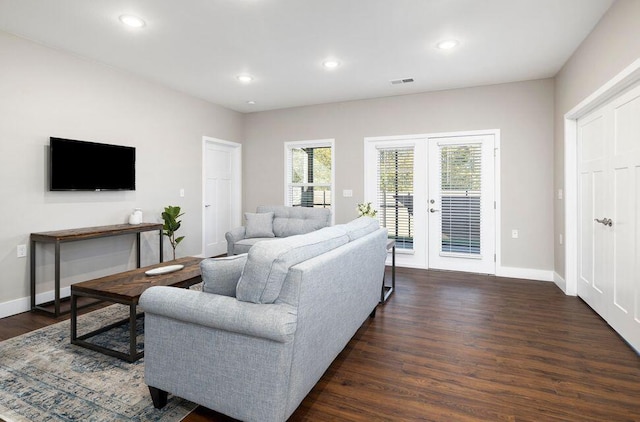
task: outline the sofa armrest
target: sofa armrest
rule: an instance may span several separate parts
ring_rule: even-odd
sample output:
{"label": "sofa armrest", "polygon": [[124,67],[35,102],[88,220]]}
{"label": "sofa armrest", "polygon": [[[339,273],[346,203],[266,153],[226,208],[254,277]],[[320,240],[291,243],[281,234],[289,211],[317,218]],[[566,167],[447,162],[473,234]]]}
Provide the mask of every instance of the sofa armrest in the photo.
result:
{"label": "sofa armrest", "polygon": [[293,339],[297,324],[297,311],[293,306],[286,304],[257,304],[239,301],[231,297],[185,289],[161,286],[155,286],[146,290],[140,298],[139,303],[146,313],[165,317],[212,328],[275,341],[284,343]]}
{"label": "sofa armrest", "polygon": [[236,242],[245,238],[246,227],[240,226],[229,231],[225,233],[225,237],[227,242],[227,255],[229,256],[234,255],[234,246]]}

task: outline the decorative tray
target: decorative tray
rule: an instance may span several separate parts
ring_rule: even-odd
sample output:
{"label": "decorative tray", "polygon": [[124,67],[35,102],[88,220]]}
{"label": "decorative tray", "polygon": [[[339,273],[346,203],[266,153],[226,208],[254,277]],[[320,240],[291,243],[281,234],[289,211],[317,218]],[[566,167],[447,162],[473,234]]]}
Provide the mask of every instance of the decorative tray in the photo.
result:
{"label": "decorative tray", "polygon": [[172,265],[164,266],[152,269],[145,272],[146,275],[151,276],[164,274],[174,272],[180,270],[184,268],[184,265],[180,264],[176,265]]}

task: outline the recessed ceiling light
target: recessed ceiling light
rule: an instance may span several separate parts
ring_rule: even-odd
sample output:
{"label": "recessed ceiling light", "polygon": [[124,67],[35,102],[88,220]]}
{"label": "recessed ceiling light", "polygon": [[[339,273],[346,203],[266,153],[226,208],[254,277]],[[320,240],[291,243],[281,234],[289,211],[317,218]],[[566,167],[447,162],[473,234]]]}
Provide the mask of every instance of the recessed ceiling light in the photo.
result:
{"label": "recessed ceiling light", "polygon": [[457,46],[460,43],[456,40],[444,40],[437,43],[436,46],[438,49],[445,50],[451,49]]}
{"label": "recessed ceiling light", "polygon": [[326,60],[322,63],[323,65],[326,69],[333,69],[339,66],[340,64],[340,62],[336,60],[332,59],[327,59],[329,60]]}
{"label": "recessed ceiling light", "polygon": [[247,104],[251,105],[255,105],[256,103],[256,101],[250,100],[251,101],[247,101]]}
{"label": "recessed ceiling light", "polygon": [[253,81],[253,77],[249,75],[244,74],[242,75],[238,75],[237,77],[238,81],[239,81],[246,84],[247,83],[249,83]]}
{"label": "recessed ceiling light", "polygon": [[130,15],[123,15],[119,17],[119,18],[121,22],[130,27],[136,28],[140,28],[145,26],[145,21],[140,18],[136,16]]}

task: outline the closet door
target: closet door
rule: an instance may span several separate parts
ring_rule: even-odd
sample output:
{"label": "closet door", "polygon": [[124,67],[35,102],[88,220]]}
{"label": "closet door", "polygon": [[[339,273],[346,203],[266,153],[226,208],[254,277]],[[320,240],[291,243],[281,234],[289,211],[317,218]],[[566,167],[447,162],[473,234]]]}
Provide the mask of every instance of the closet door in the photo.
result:
{"label": "closet door", "polygon": [[640,350],[640,144],[640,85],[614,101],[611,108],[613,130],[608,148],[611,154],[611,170],[610,192],[612,196],[610,214],[612,221],[612,226],[608,228],[612,244],[612,271],[610,275],[612,282],[612,302],[608,321],[636,350]]}
{"label": "closet door", "polygon": [[579,268],[578,295],[606,320],[620,335],[636,349],[640,351],[640,85],[607,103],[578,122],[579,176]]}

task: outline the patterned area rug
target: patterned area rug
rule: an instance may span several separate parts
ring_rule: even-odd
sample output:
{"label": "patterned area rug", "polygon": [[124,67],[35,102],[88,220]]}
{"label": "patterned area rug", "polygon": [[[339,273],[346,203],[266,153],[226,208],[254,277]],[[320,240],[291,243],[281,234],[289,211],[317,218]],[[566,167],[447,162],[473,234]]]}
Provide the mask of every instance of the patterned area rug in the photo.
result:
{"label": "patterned area rug", "polygon": [[[131,363],[70,344],[70,321],[64,321],[0,343],[0,419],[8,422],[37,421],[156,421],[167,422],[180,421],[195,408],[195,404],[170,395],[168,405],[161,410],[154,409],[144,378],[144,359]],[[128,317],[128,306],[113,305],[78,317],[78,335]],[[129,325],[125,324],[90,340],[110,347],[120,343],[126,351]],[[143,336],[142,326],[138,338],[139,347],[142,348]]]}

